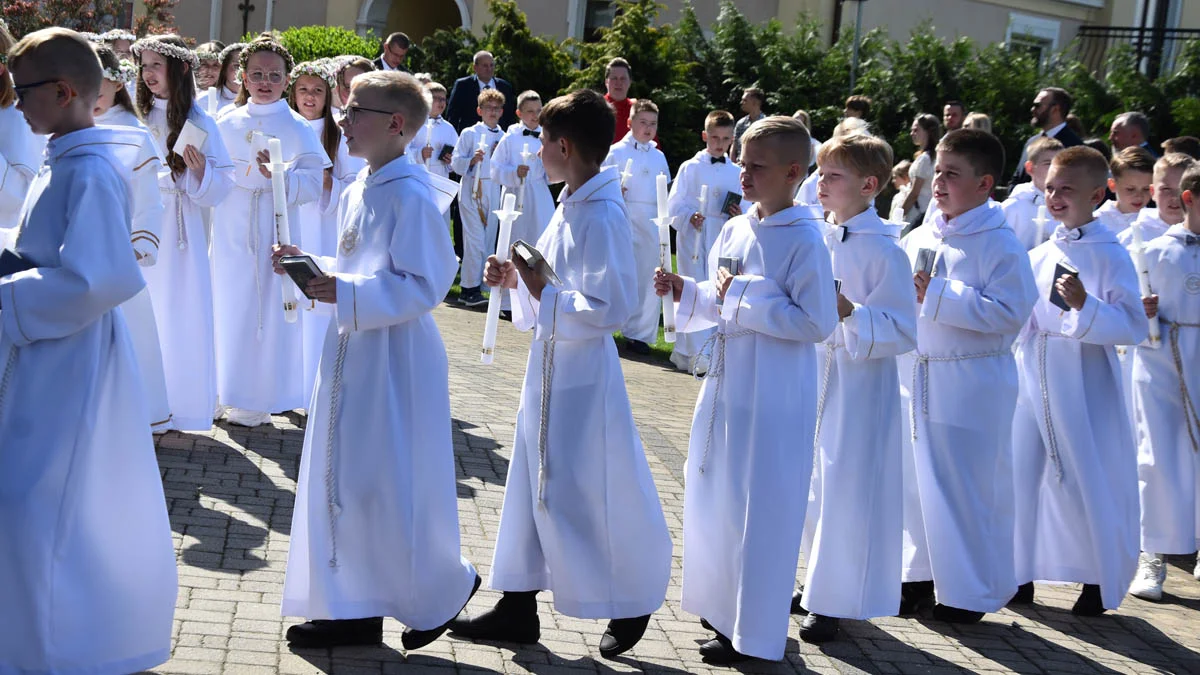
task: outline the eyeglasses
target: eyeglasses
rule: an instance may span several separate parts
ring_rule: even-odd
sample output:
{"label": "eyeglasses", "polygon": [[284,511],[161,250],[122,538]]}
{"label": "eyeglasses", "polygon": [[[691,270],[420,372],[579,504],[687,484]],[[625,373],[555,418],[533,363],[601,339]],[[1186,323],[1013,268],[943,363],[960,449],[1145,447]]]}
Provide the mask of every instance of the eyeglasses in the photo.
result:
{"label": "eyeglasses", "polygon": [[247,72],[247,79],[253,83],[260,83],[265,80],[272,84],[279,84],[283,82],[284,78],[284,73],[277,71],[264,72],[260,71]]}
{"label": "eyeglasses", "polygon": [[396,111],[390,111],[370,108],[354,105],[344,107],[345,117],[346,121],[350,124],[356,124],[358,112],[370,112],[388,115],[393,115]]}
{"label": "eyeglasses", "polygon": [[58,83],[62,81],[58,79],[48,79],[24,85],[14,85],[14,92],[18,101],[18,102],[22,101],[27,93],[32,90],[47,84]]}

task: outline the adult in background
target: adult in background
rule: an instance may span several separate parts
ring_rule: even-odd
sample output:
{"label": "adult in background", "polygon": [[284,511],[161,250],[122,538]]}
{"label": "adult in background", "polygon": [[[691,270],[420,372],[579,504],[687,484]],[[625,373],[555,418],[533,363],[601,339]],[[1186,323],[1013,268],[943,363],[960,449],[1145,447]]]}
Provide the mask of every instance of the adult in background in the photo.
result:
{"label": "adult in background", "polygon": [[1039,90],[1031,109],[1031,124],[1042,131],[1028,139],[1011,181],[1012,185],[1027,182],[1031,179],[1024,169],[1026,158],[1026,151],[1031,143],[1038,138],[1049,137],[1060,141],[1065,148],[1083,144],[1082,138],[1068,127],[1067,120],[1074,99],[1065,89],[1050,87]]}
{"label": "adult in background", "polygon": [[[766,100],[764,91],[757,87],[751,87],[744,90],[741,100],[741,110],[747,114],[736,122],[734,132],[734,140],[730,156],[732,161],[737,162],[740,156],[741,144],[740,140],[751,124],[765,117],[763,110]],[[811,131],[811,122],[807,120],[801,120],[805,127]],[[815,148],[812,158],[812,163],[816,161]]]}
{"label": "adult in background", "polygon": [[457,79],[452,87],[444,117],[451,123],[460,134],[464,129],[473,125],[481,120],[477,112],[477,101],[479,93],[484,89],[498,89],[506,98],[503,116],[500,121],[501,128],[505,129],[517,121],[516,110],[516,95],[513,87],[508,81],[495,76],[495,64],[493,55],[486,51],[479,51],[473,57],[473,75]]}
{"label": "adult in background", "polygon": [[609,61],[605,69],[605,81],[606,93],[604,98],[614,109],[616,121],[613,143],[620,141],[629,132],[631,107],[636,100],[628,97],[632,81],[630,64],[623,58],[617,57]]}
{"label": "adult in background", "polygon": [[411,46],[411,39],[404,32],[393,32],[385,40],[381,54],[372,62],[376,70],[409,72],[404,63],[407,53]]}
{"label": "adult in background", "polygon": [[1156,158],[1162,156],[1148,141],[1150,134],[1150,125],[1148,117],[1140,112],[1132,111],[1122,113],[1115,118],[1111,126],[1109,140],[1111,144],[1113,154],[1118,153],[1129,147],[1143,147]]}
{"label": "adult in background", "polygon": [[967,113],[965,106],[961,101],[955,100],[951,100],[944,103],[942,120],[946,133],[957,130],[963,127]]}

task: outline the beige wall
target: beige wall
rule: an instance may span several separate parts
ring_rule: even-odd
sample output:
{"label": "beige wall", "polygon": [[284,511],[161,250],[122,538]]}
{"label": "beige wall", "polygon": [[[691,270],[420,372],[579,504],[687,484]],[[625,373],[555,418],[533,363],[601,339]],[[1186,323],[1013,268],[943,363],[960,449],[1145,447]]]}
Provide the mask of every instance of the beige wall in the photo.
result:
{"label": "beige wall", "polygon": [[[177,26],[181,34],[203,42],[209,40],[210,13],[213,2],[221,2],[221,23],[219,39],[226,43],[236,41],[242,34],[242,13],[236,6],[243,0],[187,0],[178,4],[173,10]],[[327,0],[275,0],[274,7],[273,26],[279,30],[294,26],[325,24],[327,19]],[[249,31],[260,32],[265,28],[267,0],[249,0],[256,8],[249,14]],[[353,29],[359,0],[348,0],[349,4],[355,5],[347,26]]]}
{"label": "beige wall", "polygon": [[[864,31],[879,27],[886,29],[893,38],[902,40],[923,21],[932,20],[938,34],[949,39],[965,36],[983,44],[1005,41],[1011,13],[1016,13],[1059,22],[1058,49],[1065,48],[1074,37],[1084,18],[1096,14],[1096,11],[1065,3],[1041,0],[1037,2],[985,0],[958,0],[954,11],[946,12],[946,6],[953,4],[943,0],[906,0],[902,3],[868,2],[863,7]],[[843,25],[853,26],[855,7],[847,2]]]}

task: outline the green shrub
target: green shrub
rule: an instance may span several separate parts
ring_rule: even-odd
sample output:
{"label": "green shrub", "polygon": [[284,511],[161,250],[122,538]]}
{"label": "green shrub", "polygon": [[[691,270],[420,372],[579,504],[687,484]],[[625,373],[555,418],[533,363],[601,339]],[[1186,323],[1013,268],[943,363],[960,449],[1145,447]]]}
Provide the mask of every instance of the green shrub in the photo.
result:
{"label": "green shrub", "polygon": [[[341,27],[321,26],[306,26],[304,27],[290,27],[279,34],[280,41],[298,63],[342,55],[358,55],[371,59],[376,57],[380,50],[380,39],[369,32],[365,37]],[[243,41],[252,40],[256,34],[250,34],[243,37]]]}

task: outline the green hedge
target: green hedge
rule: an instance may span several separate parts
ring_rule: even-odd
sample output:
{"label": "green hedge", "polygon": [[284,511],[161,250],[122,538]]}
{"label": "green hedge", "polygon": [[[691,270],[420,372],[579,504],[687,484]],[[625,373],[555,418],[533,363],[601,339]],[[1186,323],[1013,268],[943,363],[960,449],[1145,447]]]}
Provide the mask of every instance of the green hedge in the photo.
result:
{"label": "green hedge", "polygon": [[[353,54],[372,59],[379,55],[381,40],[370,32],[365,37],[341,27],[319,26],[307,26],[303,27],[291,27],[280,33],[280,41],[298,63],[336,56]],[[250,34],[243,37],[243,41],[251,41],[257,34]]]}

